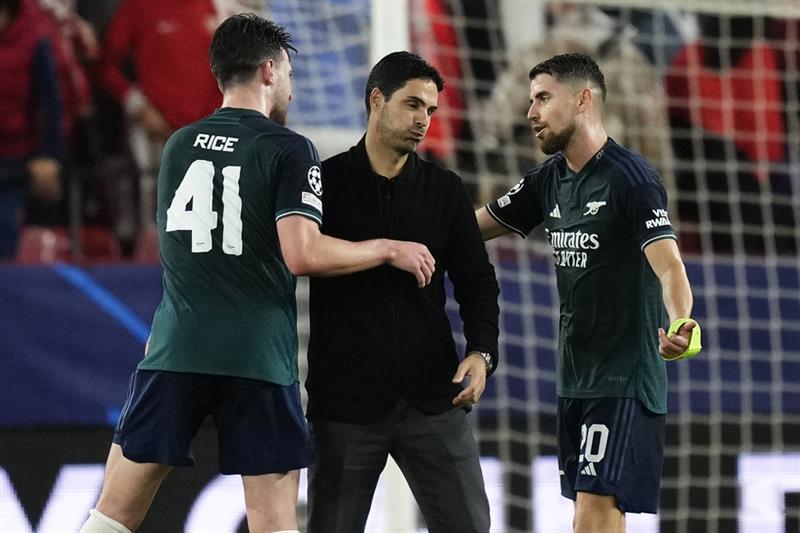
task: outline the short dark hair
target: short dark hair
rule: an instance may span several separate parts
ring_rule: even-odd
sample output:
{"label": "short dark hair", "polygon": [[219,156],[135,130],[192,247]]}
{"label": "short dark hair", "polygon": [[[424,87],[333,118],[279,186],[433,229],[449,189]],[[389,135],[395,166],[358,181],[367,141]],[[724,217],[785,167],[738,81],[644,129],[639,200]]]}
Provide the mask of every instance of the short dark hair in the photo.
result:
{"label": "short dark hair", "polygon": [[271,21],[251,13],[230,16],[217,28],[213,36],[209,51],[209,57],[212,73],[223,88],[233,83],[244,83],[250,80],[258,66],[268,59],[279,60],[281,50],[297,52],[291,44],[292,38],[285,28]]}
{"label": "short dark hair", "polygon": [[369,98],[373,88],[378,88],[386,99],[388,100],[394,92],[403,87],[411,79],[429,79],[435,83],[438,91],[441,92],[444,88],[444,80],[436,69],[419,56],[408,51],[400,51],[391,53],[382,58],[372,69],[367,80],[365,91],[365,104],[368,117],[371,111]]}
{"label": "short dark hair", "polygon": [[529,73],[530,80],[541,74],[546,74],[550,75],[560,82],[581,81],[587,81],[597,86],[601,91],[602,99],[605,103],[607,90],[604,76],[598,65],[590,56],[580,53],[567,53],[552,57],[534,66]]}

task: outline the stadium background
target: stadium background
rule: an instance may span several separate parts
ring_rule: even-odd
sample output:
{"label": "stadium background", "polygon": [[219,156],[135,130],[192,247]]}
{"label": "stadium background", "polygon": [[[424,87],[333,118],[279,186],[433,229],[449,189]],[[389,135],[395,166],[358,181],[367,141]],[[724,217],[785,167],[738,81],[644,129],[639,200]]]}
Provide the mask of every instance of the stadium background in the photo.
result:
{"label": "stadium background", "polygon": [[[630,532],[778,533],[800,531],[800,158],[800,5],[792,1],[672,1],[652,8],[649,2],[548,2],[513,0],[293,0],[253,1],[246,6],[285,24],[296,38],[294,93],[289,125],[313,138],[323,154],[332,154],[357,140],[364,123],[363,85],[371,64],[389,50],[408,48],[419,52],[439,68],[449,83],[423,151],[461,173],[478,205],[511,186],[538,159],[523,117],[528,103],[527,69],[555,52],[584,50],[598,58],[609,81],[608,129],[615,140],[644,153],[659,167],[672,199],[670,209],[695,294],[695,315],[703,325],[705,351],[696,359],[669,366],[670,406],[661,511],[657,517],[629,517]],[[0,532],[75,532],[96,497],[113,425],[123,400],[130,372],[139,359],[160,290],[160,269],[154,260],[152,232],[142,214],[132,243],[120,233],[114,180],[133,166],[123,146],[113,161],[76,161],[67,174],[70,195],[62,225],[26,228],[18,257],[0,268]],[[526,240],[506,238],[488,244],[501,284],[501,364],[475,412],[495,532],[569,531],[572,507],[558,495],[554,436],[557,297],[549,251],[540,234]],[[239,481],[216,476],[214,435],[206,427],[195,448],[199,467],[174,472],[162,489],[141,531],[244,531]],[[420,528],[413,502],[392,472],[379,492],[368,530],[406,532]],[[117,3],[98,1],[77,2],[77,11],[101,30]],[[308,334],[304,311],[306,284],[300,280],[301,338]],[[139,199],[147,193],[143,171],[136,181]]]}

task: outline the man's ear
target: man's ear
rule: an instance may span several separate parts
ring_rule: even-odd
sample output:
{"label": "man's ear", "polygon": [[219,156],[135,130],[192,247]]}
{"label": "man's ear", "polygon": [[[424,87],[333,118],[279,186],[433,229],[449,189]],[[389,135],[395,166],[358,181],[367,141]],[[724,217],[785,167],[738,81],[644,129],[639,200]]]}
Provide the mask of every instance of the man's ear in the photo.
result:
{"label": "man's ear", "polygon": [[584,87],[579,93],[578,108],[583,111],[588,108],[593,101],[594,95],[590,87]]}
{"label": "man's ear", "polygon": [[274,84],[276,73],[276,67],[275,60],[270,58],[265,61],[259,66],[258,71],[261,81],[268,85]]}
{"label": "man's ear", "polygon": [[378,110],[385,101],[385,99],[382,93],[378,87],[374,87],[371,92],[369,97],[370,107],[372,111]]}

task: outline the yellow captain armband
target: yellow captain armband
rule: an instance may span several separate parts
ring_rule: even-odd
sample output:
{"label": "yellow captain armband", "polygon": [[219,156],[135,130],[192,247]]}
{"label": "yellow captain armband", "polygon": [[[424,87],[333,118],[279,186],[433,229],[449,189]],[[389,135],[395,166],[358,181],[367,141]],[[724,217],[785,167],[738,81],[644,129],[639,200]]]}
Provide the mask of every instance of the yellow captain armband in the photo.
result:
{"label": "yellow captain armband", "polygon": [[698,354],[702,350],[701,339],[701,329],[699,324],[696,320],[689,318],[678,318],[670,326],[667,335],[670,336],[677,333],[681,326],[690,321],[696,322],[696,326],[691,331],[691,335],[688,348],[681,354],[672,358],[661,357],[666,361],[674,361],[691,358]]}

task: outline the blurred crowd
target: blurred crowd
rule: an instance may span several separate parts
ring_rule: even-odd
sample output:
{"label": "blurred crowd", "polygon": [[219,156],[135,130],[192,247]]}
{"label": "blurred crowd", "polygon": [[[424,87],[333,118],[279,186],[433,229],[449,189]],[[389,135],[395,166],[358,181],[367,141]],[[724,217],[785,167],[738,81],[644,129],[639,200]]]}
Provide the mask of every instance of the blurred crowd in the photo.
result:
{"label": "blurred crowd", "polygon": [[[553,53],[581,51],[596,56],[608,79],[609,93],[606,122],[614,139],[647,156],[659,169],[675,202],[673,206],[686,252],[797,253],[798,175],[798,107],[800,54],[797,19],[695,15],[690,18],[653,9],[617,9],[549,2],[538,38],[522,43],[498,22],[513,8],[519,20],[533,10],[526,3],[464,0],[410,0],[412,45],[445,75],[448,85],[424,151],[454,168],[472,184],[476,204],[518,180],[517,172],[539,161],[524,117],[528,104],[528,69]],[[161,149],[170,132],[215,110],[222,98],[208,68],[207,49],[218,22],[235,12],[268,8],[269,2],[215,0],[0,0],[0,257],[0,261],[37,262],[48,259],[157,261],[154,221],[154,188]]]}
{"label": "blurred crowd", "polygon": [[139,0],[87,2],[80,15],[75,0],[0,0],[0,104],[5,120],[0,121],[0,260],[35,258],[46,252],[58,258],[114,259],[144,254],[141,259],[155,261],[154,186],[161,149],[168,136],[177,128],[212,112],[220,104],[221,96],[208,66],[207,51],[214,30],[221,20],[245,7],[232,0]]}
{"label": "blurred crowd", "polygon": [[[795,16],[782,18],[754,15],[676,11],[665,4],[645,9],[611,7],[565,2],[546,2],[541,31],[524,31],[533,24],[532,4],[510,1],[499,4],[506,12],[504,17],[488,2],[482,4],[489,19],[504,20],[502,25],[475,26],[467,21],[459,33],[462,42],[445,48],[452,56],[463,57],[466,49],[471,62],[460,61],[469,81],[463,84],[463,109],[454,115],[471,118],[456,126],[454,137],[468,142],[455,143],[449,162],[466,175],[474,172],[478,202],[496,197],[519,179],[520,174],[544,158],[531,141],[530,128],[525,117],[529,102],[529,71],[531,66],[557,53],[582,52],[596,58],[606,76],[609,97],[604,110],[604,124],[614,140],[646,156],[658,168],[671,198],[670,215],[680,234],[683,253],[762,254],[796,255],[800,242],[800,22]],[[475,2],[444,2],[467,20]],[[486,65],[486,58],[497,58],[499,48],[505,61]]]}

